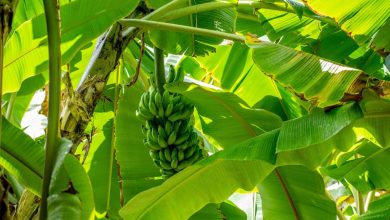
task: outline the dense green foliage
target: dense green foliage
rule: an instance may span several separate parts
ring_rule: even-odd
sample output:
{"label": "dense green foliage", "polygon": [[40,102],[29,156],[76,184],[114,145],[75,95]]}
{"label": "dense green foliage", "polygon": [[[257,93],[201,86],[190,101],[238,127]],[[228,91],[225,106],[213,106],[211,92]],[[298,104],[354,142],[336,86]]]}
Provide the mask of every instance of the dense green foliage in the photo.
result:
{"label": "dense green foliage", "polygon": [[[5,219],[37,218],[41,209],[41,218],[58,219],[216,219],[276,219],[280,220],[331,219],[389,219],[390,166],[386,166],[390,157],[390,2],[386,0],[325,1],[317,0],[229,0],[225,1],[209,0],[62,0],[56,1],[0,0],[1,66],[0,76],[2,80],[1,97],[0,199],[1,217]],[[39,121],[47,130],[42,129],[31,121],[39,117],[38,112],[50,121]],[[36,98],[43,94],[47,97],[43,101]],[[60,23],[54,18],[59,11]],[[58,84],[61,75],[63,85]]]}

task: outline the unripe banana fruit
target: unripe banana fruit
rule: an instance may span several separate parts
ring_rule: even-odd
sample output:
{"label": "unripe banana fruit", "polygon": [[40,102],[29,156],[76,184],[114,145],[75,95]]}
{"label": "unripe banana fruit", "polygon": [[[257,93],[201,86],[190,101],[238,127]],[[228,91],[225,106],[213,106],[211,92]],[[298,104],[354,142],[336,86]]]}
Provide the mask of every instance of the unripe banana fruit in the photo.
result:
{"label": "unripe banana fruit", "polygon": [[[167,178],[193,164],[205,156],[201,148],[197,133],[193,130],[192,116],[194,109],[194,105],[182,95],[178,94],[174,94],[166,91],[161,95],[153,86],[142,95],[139,103],[139,107],[136,112],[137,117],[145,121],[145,125],[142,126],[142,132],[145,136],[144,145],[148,147],[150,156],[153,160],[154,164],[159,168],[163,177]],[[180,78],[175,72],[173,67],[171,67],[168,76],[167,82],[173,82]]]}

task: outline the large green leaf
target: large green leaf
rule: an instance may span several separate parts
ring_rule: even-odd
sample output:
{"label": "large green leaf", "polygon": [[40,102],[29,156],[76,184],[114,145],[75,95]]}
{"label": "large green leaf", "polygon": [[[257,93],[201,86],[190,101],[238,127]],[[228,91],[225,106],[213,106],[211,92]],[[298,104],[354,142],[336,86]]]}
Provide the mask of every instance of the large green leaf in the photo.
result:
{"label": "large green leaf", "polygon": [[311,114],[297,119],[284,122],[281,128],[277,146],[277,152],[295,150],[323,142],[329,139],[356,120],[363,117],[363,115],[358,104],[351,103],[334,110],[326,113],[322,110],[319,110]]}
{"label": "large green leaf", "polygon": [[68,155],[65,159],[64,165],[65,169],[69,176],[71,181],[74,188],[77,192],[77,196],[81,199],[81,212],[80,219],[94,219],[95,206],[92,187],[91,183],[87,174],[82,166],[78,160],[72,155]]}
{"label": "large green leaf", "polygon": [[[152,43],[167,52],[175,54],[200,55],[207,55],[210,51],[214,51],[214,48],[208,44],[218,44],[222,42],[222,39],[220,39],[209,37],[199,36],[192,34],[162,31],[152,31],[148,34]],[[214,10],[205,12],[197,13],[181,18],[173,20],[172,23],[189,26],[195,26],[193,27],[203,28],[225,32],[232,33],[234,29],[234,25],[236,14],[234,9],[224,9]],[[182,3],[181,7],[185,7],[189,5],[195,5],[209,2],[213,2],[213,0],[190,0],[190,1]],[[230,0],[227,2],[237,2],[234,0]]]}
{"label": "large green leaf", "polygon": [[[262,28],[267,32],[267,36],[273,41],[314,55],[339,63],[345,64],[351,67],[360,69],[370,74],[379,75],[376,73],[381,67],[382,60],[379,55],[369,48],[359,47],[357,43],[346,33],[339,28],[331,19],[315,15],[313,12],[310,12],[311,16],[299,18],[296,14],[291,11],[286,12],[282,11],[265,9],[261,9],[257,11]],[[322,19],[327,19],[326,22],[321,22]],[[301,5],[306,11],[308,8]],[[375,54],[370,57],[368,56],[373,53]]]}
{"label": "large green leaf", "polygon": [[124,201],[126,202],[140,192],[160,184],[163,180],[154,178],[161,176],[159,169],[156,168],[151,159],[147,148],[143,143],[143,135],[141,131],[141,126],[143,122],[136,117],[135,112],[138,107],[139,100],[144,90],[140,82],[128,89],[125,89],[119,100],[117,116],[115,120],[116,130],[116,158],[120,166],[121,178],[123,186]]}
{"label": "large green leaf", "polygon": [[85,149],[86,153],[82,159],[85,157],[84,167],[91,181],[94,196],[97,215],[105,215],[112,218],[116,217],[120,206],[119,185],[117,174],[116,163],[114,160],[113,127],[113,112],[99,113],[95,111],[93,125],[94,127],[92,139],[92,143],[83,145],[89,149]]}
{"label": "large green leaf", "polygon": [[289,45],[294,46],[301,44],[307,43],[312,41],[318,37],[321,31],[321,22],[307,17],[300,18],[295,14],[281,11],[266,9],[261,9],[257,11],[262,28],[266,31],[267,36],[273,41],[277,40],[283,36],[280,42],[285,45]]}
{"label": "large green leaf", "polygon": [[49,219],[94,219],[94,203],[92,187],[87,174],[77,158],[67,153],[72,145],[72,143],[63,139],[59,150],[53,175],[51,182],[50,195],[48,198],[48,213]]}
{"label": "large green leaf", "polygon": [[251,190],[269,174],[273,169],[275,144],[277,139],[278,131],[272,131],[239,144],[234,147],[230,147],[226,150],[217,153],[207,158],[171,177],[161,185],[143,192],[139,194],[127,203],[120,211],[120,215],[125,219],[168,219],[173,220],[178,219],[186,219],[207,204],[221,202],[228,198],[233,192],[239,188],[246,190]]}
{"label": "large green leaf", "polygon": [[[100,35],[103,32],[113,23],[117,20],[129,14],[137,5],[139,1],[127,0],[104,1],[102,0],[80,0],[78,1],[70,1],[66,4],[63,4],[61,8],[61,20],[62,42],[61,47],[63,64],[70,62],[74,55],[89,42]],[[44,14],[40,14],[32,19],[27,21],[20,25],[10,37],[5,46],[4,63],[4,84],[3,93],[14,92],[18,90],[23,80],[34,75],[46,71],[48,66],[47,59],[47,41],[46,28]]]}
{"label": "large green leaf", "polygon": [[[276,168],[279,173],[273,172],[258,186],[262,201],[262,207],[264,219],[272,220],[287,219],[310,219],[327,220],[336,218],[336,205],[326,195],[324,183],[321,177],[317,172],[308,170],[307,168],[300,166],[285,166]],[[283,178],[284,185],[279,184],[279,178]],[[296,208],[296,213],[292,210]]]}
{"label": "large green leaf", "polygon": [[253,59],[257,66],[265,73],[279,82],[285,87],[292,88],[295,92],[316,105],[323,107],[338,103],[339,101],[355,80],[362,72],[359,70],[336,64],[313,55],[304,52],[300,52],[284,46],[265,42],[253,45]]}
{"label": "large green leaf", "polygon": [[0,165],[3,167],[19,181],[28,189],[36,195],[40,195],[44,166],[44,148],[33,140],[21,130],[11,125],[4,117],[2,120],[2,133],[0,153]]}
{"label": "large green leaf", "polygon": [[[366,45],[371,43],[372,39],[375,38],[371,45],[375,50],[382,51],[380,50],[390,51],[390,39],[382,33],[379,38],[374,36],[379,32],[385,31],[389,24],[385,25],[386,22],[389,23],[390,11],[390,2],[386,0],[358,0],[351,2],[341,2],[337,0],[324,1],[318,0],[306,0],[307,3],[316,13],[333,18],[343,30],[355,39],[360,44]],[[377,45],[378,41],[381,44]]]}
{"label": "large green leaf", "polygon": [[281,119],[276,115],[263,109],[250,109],[246,103],[234,94],[226,92],[203,88],[194,84],[180,83],[173,83],[166,86],[167,89],[173,92],[181,93],[189,99],[195,106],[199,114],[202,125],[203,132],[215,141],[219,145],[224,148],[227,148],[245,140],[277,128],[281,126]]}

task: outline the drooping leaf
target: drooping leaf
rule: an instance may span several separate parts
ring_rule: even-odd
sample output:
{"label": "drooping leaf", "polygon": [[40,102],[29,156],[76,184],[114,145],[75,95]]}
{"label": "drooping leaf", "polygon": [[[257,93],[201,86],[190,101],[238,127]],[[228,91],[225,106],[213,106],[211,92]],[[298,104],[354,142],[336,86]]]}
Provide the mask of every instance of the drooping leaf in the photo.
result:
{"label": "drooping leaf", "polygon": [[[119,184],[116,167],[114,159],[113,130],[113,112],[107,112],[103,113],[95,112],[93,125],[94,127],[92,139],[92,143],[85,143],[85,150],[88,151],[83,165],[90,179],[93,190],[97,215],[106,213],[106,216],[111,217],[116,217],[120,206],[119,189]],[[84,155],[81,160],[82,162],[84,159]]]}
{"label": "drooping leaf", "polygon": [[4,117],[2,120],[2,133],[0,153],[0,165],[3,167],[27,188],[36,195],[40,195],[41,189],[45,158],[44,157],[44,150],[43,146],[37,143],[21,130],[11,125]]}
{"label": "drooping leaf", "polygon": [[348,126],[356,120],[364,116],[363,115],[358,104],[348,104],[332,111],[326,113],[321,110],[316,111],[312,114],[293,120],[287,121],[283,123],[280,132],[277,145],[277,152],[295,150],[309,146],[314,144],[318,144],[327,140],[334,136],[344,128]]}
{"label": "drooping leaf", "polygon": [[68,186],[68,181],[69,177],[68,174],[64,168],[64,164],[65,158],[67,155],[72,146],[72,142],[64,138],[61,138],[59,142],[58,150],[57,150],[55,158],[53,159],[54,163],[53,170],[50,182],[49,190],[49,194],[56,194],[60,193],[65,190]]}
{"label": "drooping leaf", "polygon": [[239,188],[246,190],[250,190],[273,170],[275,143],[279,131],[272,131],[248,140],[226,150],[219,152],[189,167],[165,181],[162,185],[150,189],[139,194],[127,203],[120,211],[121,217],[125,219],[186,219],[207,204],[221,202],[228,198],[230,194]]}
{"label": "drooping leaf", "polygon": [[[285,87],[291,87],[297,93],[314,104],[323,107],[338,103],[348,89],[359,75],[362,71],[333,63],[316,56],[306,53],[297,51],[284,46],[271,43],[262,42],[253,46],[253,58],[255,63],[265,74],[269,75]],[[338,85],[336,88],[334,85]]]}
{"label": "drooping leaf", "polygon": [[[372,75],[377,75],[376,71],[380,69],[381,65],[376,64],[382,60],[379,55],[369,48],[359,47],[357,43],[346,33],[342,30],[330,19],[326,22],[322,22],[317,18],[324,18],[313,14],[311,17],[304,17],[300,19],[293,13],[275,10],[261,9],[257,12],[263,28],[266,32],[271,41],[324,58],[337,63],[341,63],[351,67],[363,70]],[[374,52],[376,55],[368,59],[366,55]]]}
{"label": "drooping leaf", "polygon": [[[127,0],[103,1],[80,0],[78,1],[71,1],[61,6],[61,20],[62,42],[61,47],[63,64],[68,63],[78,51],[82,49],[85,45],[105,31],[113,23],[117,20],[129,14],[137,5],[139,1]],[[47,42],[46,27],[43,13],[20,25],[10,37],[5,46],[4,63],[4,84],[3,93],[17,92],[23,80],[36,74],[39,74],[47,70]]]}
{"label": "drooping leaf", "polygon": [[77,196],[80,198],[81,204],[81,212],[80,219],[94,219],[95,206],[92,187],[91,183],[87,174],[84,169],[80,163],[75,157],[71,155],[67,155],[65,159],[64,165],[65,169],[69,176],[72,184],[77,192]]}
{"label": "drooping leaf", "polygon": [[[325,188],[322,178],[317,172],[308,170],[307,168],[300,166],[283,166],[277,168],[278,174],[274,172],[269,175],[259,186],[259,190],[262,201],[262,207],[264,219],[276,220],[279,219],[317,219],[321,220],[336,219],[336,208],[334,202],[329,199],[326,195]],[[279,182],[281,177],[284,183],[282,186]],[[292,210],[295,209],[296,213]]]}
{"label": "drooping leaf", "polygon": [[[384,23],[389,22],[390,12],[388,9],[390,8],[390,2],[386,0],[359,0],[351,2],[342,2],[335,0],[326,1],[316,0],[306,0],[307,4],[317,13],[326,16],[332,17],[344,31],[350,35],[357,42],[362,45],[368,45],[374,36],[375,39],[371,46],[380,51],[385,49],[389,52],[390,42],[388,36],[383,36],[382,28],[389,27]],[[377,39],[374,35],[382,31],[381,38]],[[381,47],[377,47],[376,42],[380,42]]]}
{"label": "drooping leaf", "polygon": [[299,18],[297,14],[267,9],[261,9],[257,11],[259,19],[262,27],[271,41],[275,41],[281,39],[279,43],[290,46],[294,47],[297,45],[308,43],[318,38],[321,31],[321,22],[307,17]]}
{"label": "drooping leaf", "polygon": [[263,109],[250,109],[246,103],[238,97],[231,93],[208,89],[193,84],[179,83],[173,83],[166,86],[167,89],[173,92],[181,93],[191,101],[195,106],[200,116],[203,132],[215,141],[219,145],[226,148],[245,140],[264,133],[279,127],[281,123],[281,119],[276,115]]}

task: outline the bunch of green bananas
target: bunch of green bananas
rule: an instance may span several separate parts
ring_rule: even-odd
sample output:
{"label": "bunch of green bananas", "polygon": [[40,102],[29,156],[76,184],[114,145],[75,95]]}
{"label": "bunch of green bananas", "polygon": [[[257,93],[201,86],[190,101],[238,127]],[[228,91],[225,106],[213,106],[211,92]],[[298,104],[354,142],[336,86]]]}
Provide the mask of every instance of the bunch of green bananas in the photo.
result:
{"label": "bunch of green bananas", "polygon": [[150,155],[163,176],[168,177],[191,165],[203,157],[203,152],[199,145],[199,139],[197,134],[193,129],[193,120],[191,119],[194,109],[194,105],[187,99],[183,96],[179,94],[175,94],[165,91],[161,95],[152,85],[148,92],[144,93],[141,97],[138,110],[135,112],[140,119],[145,120],[145,125],[142,126],[142,131],[145,136],[144,143],[149,149]]}

